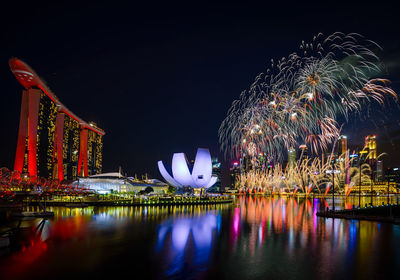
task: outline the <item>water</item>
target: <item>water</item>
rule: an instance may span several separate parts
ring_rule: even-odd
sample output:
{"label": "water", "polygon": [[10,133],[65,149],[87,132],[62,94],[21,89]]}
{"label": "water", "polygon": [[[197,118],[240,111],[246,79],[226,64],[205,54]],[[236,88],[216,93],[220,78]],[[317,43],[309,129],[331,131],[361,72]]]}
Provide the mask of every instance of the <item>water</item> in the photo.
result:
{"label": "water", "polygon": [[[319,208],[329,206],[330,200],[306,199],[240,197],[232,205],[157,207],[91,207],[82,209],[54,208],[55,218],[48,220],[34,219],[23,221],[25,239],[20,250],[3,251],[0,260],[0,279],[52,279],[111,278],[122,277],[132,279],[285,279],[391,279],[400,274],[400,226],[375,222],[318,218],[315,214]],[[335,199],[337,208],[349,208],[358,201]],[[376,199],[376,205],[386,200]]]}

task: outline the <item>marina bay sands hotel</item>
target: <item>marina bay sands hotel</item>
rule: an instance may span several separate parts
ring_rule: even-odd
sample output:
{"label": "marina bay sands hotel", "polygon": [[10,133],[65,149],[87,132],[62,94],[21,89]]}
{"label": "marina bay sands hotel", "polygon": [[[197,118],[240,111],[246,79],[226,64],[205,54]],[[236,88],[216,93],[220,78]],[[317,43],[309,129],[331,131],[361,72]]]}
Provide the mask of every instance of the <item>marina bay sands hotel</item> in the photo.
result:
{"label": "marina bay sands hotel", "polygon": [[9,65],[16,78],[24,88],[22,92],[22,99],[14,169],[22,173],[27,173],[31,176],[43,177],[48,179],[67,180],[73,180],[77,177],[84,177],[101,173],[102,167],[102,151],[103,145],[102,138],[105,132],[93,123],[87,123],[64,106],[57,97],[31,68],[27,64],[16,58],[9,59]]}

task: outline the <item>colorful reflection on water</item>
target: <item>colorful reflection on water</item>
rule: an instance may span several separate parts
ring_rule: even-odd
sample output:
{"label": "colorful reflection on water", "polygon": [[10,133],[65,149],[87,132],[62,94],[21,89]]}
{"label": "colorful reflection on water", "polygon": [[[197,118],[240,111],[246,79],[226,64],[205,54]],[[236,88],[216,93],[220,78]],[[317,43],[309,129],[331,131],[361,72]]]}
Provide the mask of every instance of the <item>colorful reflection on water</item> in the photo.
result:
{"label": "colorful reflection on water", "polygon": [[[309,279],[366,278],[387,277],[400,273],[400,226],[375,222],[319,218],[315,215],[318,210],[331,204],[331,200],[257,197],[239,197],[232,205],[157,207],[114,207],[74,209],[54,207],[55,217],[48,220],[34,219],[21,222],[24,238],[19,250],[4,252],[0,256],[0,275],[6,279],[19,278],[23,279],[66,277],[90,277],[123,275],[128,272],[133,277],[143,273],[144,278],[205,279],[305,278]],[[336,199],[336,208],[348,208],[355,204],[354,198],[346,200]],[[12,221],[7,225],[15,225],[17,221]],[[382,203],[377,199],[376,204]]]}
{"label": "colorful reflection on water", "polygon": [[[199,271],[206,271],[209,265],[210,255],[212,250],[213,240],[218,233],[219,226],[221,222],[220,215],[213,211],[203,215],[175,218],[171,218],[163,222],[158,229],[157,253],[170,257],[161,266],[165,271],[165,275],[169,276],[181,273],[187,273],[190,267],[194,267]],[[190,246],[192,250],[186,250]],[[189,241],[193,244],[188,245]]]}
{"label": "colorful reflection on water", "polygon": [[[328,206],[332,202],[318,199],[265,198],[241,197],[233,208],[229,236],[229,244],[226,248],[225,254],[227,258],[225,262],[235,267],[235,271],[226,271],[225,276],[236,278],[242,277],[257,278],[269,275],[272,278],[348,278],[356,276],[363,279],[381,275],[393,275],[390,273],[399,273],[400,255],[400,227],[382,223],[362,221],[318,218],[315,213],[320,209]],[[353,201],[349,200],[337,200],[336,208],[349,208]]]}

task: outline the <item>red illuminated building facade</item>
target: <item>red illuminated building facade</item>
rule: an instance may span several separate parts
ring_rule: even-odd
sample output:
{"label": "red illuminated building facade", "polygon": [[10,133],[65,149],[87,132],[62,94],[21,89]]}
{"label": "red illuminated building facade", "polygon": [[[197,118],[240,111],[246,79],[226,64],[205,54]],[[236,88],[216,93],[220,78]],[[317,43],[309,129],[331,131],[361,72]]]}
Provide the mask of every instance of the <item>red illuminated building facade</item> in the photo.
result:
{"label": "red illuminated building facade", "polygon": [[73,113],[59,101],[57,97],[28,65],[20,60],[14,58],[9,61],[10,69],[23,87],[17,146],[14,169],[22,173],[27,173],[31,176],[43,177],[48,179],[67,180],[73,180],[77,177],[84,177],[101,173],[102,167],[102,151],[103,145],[102,138],[105,132],[92,123],[87,123]]}

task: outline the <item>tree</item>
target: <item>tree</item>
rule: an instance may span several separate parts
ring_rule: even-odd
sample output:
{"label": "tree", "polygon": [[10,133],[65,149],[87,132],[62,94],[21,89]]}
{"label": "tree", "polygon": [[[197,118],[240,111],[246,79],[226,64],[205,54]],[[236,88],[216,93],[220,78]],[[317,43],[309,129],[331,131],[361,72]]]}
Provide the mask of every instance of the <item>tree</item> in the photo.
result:
{"label": "tree", "polygon": [[146,187],[144,191],[146,194],[153,192],[154,192],[154,189],[151,187]]}
{"label": "tree", "polygon": [[173,186],[168,186],[167,193],[168,194],[172,195],[176,190],[177,189]]}

